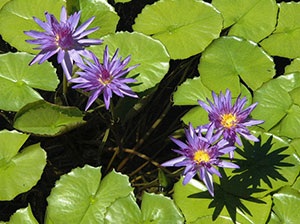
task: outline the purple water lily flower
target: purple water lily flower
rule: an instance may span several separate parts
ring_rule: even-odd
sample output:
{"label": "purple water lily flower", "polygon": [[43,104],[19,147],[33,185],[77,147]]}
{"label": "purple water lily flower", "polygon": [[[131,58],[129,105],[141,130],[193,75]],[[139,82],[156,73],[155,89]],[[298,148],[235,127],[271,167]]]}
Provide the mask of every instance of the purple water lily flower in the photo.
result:
{"label": "purple water lily flower", "polygon": [[220,173],[214,166],[222,167],[227,168],[239,168],[239,166],[230,162],[220,160],[219,157],[232,151],[237,147],[229,145],[227,141],[223,139],[215,143],[221,136],[220,132],[213,135],[214,128],[212,124],[207,131],[206,136],[202,136],[201,129],[198,134],[190,123],[189,125],[189,129],[185,129],[187,141],[186,143],[171,137],[172,141],[178,145],[182,149],[178,150],[174,149],[172,150],[182,155],[179,157],[166,162],[160,165],[165,166],[173,166],[175,167],[186,166],[183,175],[185,175],[183,182],[184,185],[188,183],[196,174],[199,170],[200,177],[204,183],[207,187],[210,194],[214,196],[213,178],[212,175],[215,174],[220,177],[222,177]]}
{"label": "purple water lily flower", "polygon": [[91,52],[93,63],[85,59],[86,64],[76,62],[77,66],[83,70],[76,73],[81,77],[75,78],[70,80],[71,83],[80,83],[71,88],[81,88],[86,89],[83,91],[93,91],[87,103],[85,110],[87,110],[91,105],[103,91],[104,101],[107,110],[110,104],[110,99],[113,93],[121,97],[125,95],[136,98],[139,97],[124,83],[130,83],[138,81],[131,78],[120,78],[124,75],[139,65],[132,66],[122,70],[126,67],[130,60],[130,55],[121,62],[122,56],[117,60],[119,48],[115,53],[110,62],[109,60],[109,53],[107,45],[105,48],[103,59],[103,64],[100,63],[98,58]]}
{"label": "purple water lily flower", "polygon": [[[210,105],[210,106],[199,100],[198,99],[198,103],[210,114],[208,114],[210,122],[208,125],[211,125],[215,127],[217,132],[219,132],[223,135],[224,139],[232,144],[236,143],[242,147],[242,143],[238,134],[244,137],[249,140],[256,142],[260,140],[251,134],[247,127],[264,123],[264,121],[260,120],[254,120],[248,118],[249,114],[251,113],[258,103],[258,101],[245,109],[243,109],[247,100],[246,96],[241,99],[241,95],[239,95],[234,105],[232,107],[231,100],[231,93],[227,88],[225,95],[225,97],[221,91],[219,98],[212,90],[213,101],[214,99],[214,105],[210,100],[206,99]],[[230,158],[233,158],[233,152],[229,153]]]}
{"label": "purple water lily flower", "polygon": [[24,31],[25,34],[36,39],[30,40],[25,41],[32,44],[42,45],[41,46],[33,49],[41,49],[38,55],[31,61],[29,65],[32,65],[39,61],[39,65],[58,52],[57,60],[59,64],[61,64],[67,79],[71,79],[73,65],[73,61],[78,62],[82,62],[81,56],[84,56],[90,58],[90,51],[83,48],[92,45],[99,45],[104,41],[100,39],[82,39],[86,36],[100,28],[96,27],[88,30],[84,30],[91,24],[95,17],[89,19],[76,29],[79,21],[81,12],[75,13],[67,18],[67,13],[64,5],[61,10],[60,21],[59,23],[54,16],[45,11],[45,16],[48,22],[44,22],[34,16],[33,18],[38,25],[46,31],[44,32],[40,32],[31,30],[29,31]]}

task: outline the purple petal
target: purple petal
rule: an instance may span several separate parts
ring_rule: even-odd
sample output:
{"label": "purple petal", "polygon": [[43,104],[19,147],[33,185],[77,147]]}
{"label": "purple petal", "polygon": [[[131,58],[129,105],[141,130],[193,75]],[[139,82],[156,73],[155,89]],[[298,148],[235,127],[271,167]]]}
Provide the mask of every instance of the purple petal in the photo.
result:
{"label": "purple petal", "polygon": [[43,51],[43,50],[29,63],[29,67],[30,66],[34,64],[40,60],[42,59],[40,58],[43,58],[47,52],[48,51]]}
{"label": "purple petal", "polygon": [[72,75],[73,65],[69,55],[67,51],[66,50],[64,57],[64,58],[61,64],[64,72],[67,79],[68,80],[70,80]]}
{"label": "purple petal", "polygon": [[103,96],[104,98],[104,102],[107,110],[109,109],[110,101],[110,99],[112,95],[111,90],[108,88],[104,88]]}
{"label": "purple petal", "polygon": [[57,49],[52,51],[48,51],[40,60],[38,64],[41,64],[42,63],[51,57],[59,51],[59,48],[57,48]]}
{"label": "purple petal", "polygon": [[226,147],[219,150],[219,152],[223,153],[221,154],[226,154],[236,149],[236,147],[234,146],[228,146],[230,147]]}
{"label": "purple petal", "polygon": [[124,89],[123,87],[119,89],[121,93],[122,93],[126,95],[134,98],[138,98],[138,95],[134,92],[128,87],[130,89]]}
{"label": "purple petal", "polygon": [[247,139],[254,142],[259,142],[259,139],[255,137],[255,136],[250,134],[250,133],[239,132],[239,134],[246,138]]}
{"label": "purple petal", "polygon": [[187,149],[188,147],[186,144],[179,140],[174,138],[175,137],[170,137],[171,140],[181,148],[183,149]]}
{"label": "purple petal", "polygon": [[25,34],[33,38],[46,38],[50,36],[48,35],[44,32],[40,32],[31,30],[29,31],[24,31]]}
{"label": "purple petal", "polygon": [[183,181],[183,185],[185,185],[194,177],[197,172],[196,168],[195,170],[192,170],[188,172],[185,176],[184,180]]}
{"label": "purple petal", "polygon": [[94,15],[93,17],[92,17],[85,22],[80,26],[78,27],[73,35],[75,36],[79,35],[91,24],[95,17]]}
{"label": "purple petal", "polygon": [[225,161],[220,161],[217,165],[218,167],[229,168],[236,169],[241,168],[239,166],[233,163]]}
{"label": "purple petal", "polygon": [[52,34],[52,30],[48,24],[35,17],[33,17],[34,21],[42,28],[47,32],[50,34]]}
{"label": "purple petal", "polygon": [[215,174],[220,177],[222,178],[222,175],[221,174],[215,167],[211,166],[207,168],[210,173]]}
{"label": "purple petal", "polygon": [[235,135],[235,139],[234,139],[236,143],[240,146],[242,146],[242,143],[240,137],[237,135]]}
{"label": "purple petal", "polygon": [[66,10],[64,6],[62,6],[60,17],[60,22],[63,23],[61,22],[66,23],[67,21],[67,14]]}
{"label": "purple petal", "polygon": [[243,122],[240,123],[243,125],[249,127],[249,126],[258,125],[264,123],[264,121],[262,120],[257,120],[249,119]]}
{"label": "purple petal", "polygon": [[98,45],[102,44],[103,40],[99,39],[82,39],[78,40],[78,43],[84,45]]}
{"label": "purple petal", "polygon": [[92,28],[88,30],[82,32],[79,36],[75,37],[76,39],[80,39],[94,32],[100,28],[98,27],[94,27],[96,28]]}
{"label": "purple petal", "polygon": [[57,57],[57,61],[60,65],[61,64],[64,58],[65,52],[64,50],[59,50],[58,53]]}
{"label": "purple petal", "polygon": [[91,105],[98,97],[100,94],[102,89],[100,88],[98,89],[92,93],[88,100],[87,104],[85,108],[85,111],[89,110],[88,109]]}
{"label": "purple petal", "polygon": [[182,157],[178,157],[168,161],[161,164],[161,166],[165,166],[170,167],[174,166],[174,164],[184,161],[185,157],[186,158],[185,156],[180,156]]}
{"label": "purple petal", "polygon": [[230,151],[232,152],[229,152],[229,158],[231,161],[234,157],[234,151]]}
{"label": "purple petal", "polygon": [[208,189],[209,193],[213,196],[214,196],[214,192],[213,181],[212,173],[211,175],[209,172],[208,173],[206,169],[202,167],[203,168],[199,170],[204,174],[202,174],[203,178],[202,179],[204,183]]}
{"label": "purple petal", "polygon": [[76,12],[71,16],[69,17],[68,21],[71,25],[71,27],[73,31],[74,32],[79,22],[81,14],[81,12],[80,10],[77,14]]}
{"label": "purple petal", "polygon": [[213,132],[215,127],[214,123],[211,123],[211,124],[208,129],[205,138],[206,136],[207,141],[208,139],[210,143],[212,141],[210,141],[213,135]]}
{"label": "purple petal", "polygon": [[209,113],[211,112],[212,108],[210,107],[205,103],[200,100],[196,101],[200,104],[200,106],[204,109]]}

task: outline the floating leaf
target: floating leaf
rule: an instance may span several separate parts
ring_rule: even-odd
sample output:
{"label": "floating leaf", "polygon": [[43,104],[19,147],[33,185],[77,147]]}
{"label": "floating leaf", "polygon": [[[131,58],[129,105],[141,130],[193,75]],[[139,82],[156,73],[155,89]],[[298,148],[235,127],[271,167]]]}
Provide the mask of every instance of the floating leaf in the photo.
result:
{"label": "floating leaf", "polygon": [[278,125],[271,131],[276,133],[281,136],[284,136],[292,138],[296,137],[300,137],[300,130],[299,126],[300,122],[299,111],[299,105],[295,105],[300,103],[300,96],[298,95],[300,84],[300,73],[294,73],[282,76],[270,81],[262,86],[261,88],[254,92],[254,101],[260,102],[257,107],[252,113],[252,115],[255,119],[264,120],[266,123],[259,125],[268,131],[276,125]]}
{"label": "floating leaf", "polygon": [[[169,69],[169,56],[165,48],[159,41],[155,40],[150,37],[140,33],[135,32],[131,33],[125,32],[119,32],[119,33],[108,35],[102,38],[105,44],[98,46],[94,46],[90,47],[90,50],[93,51],[96,56],[102,61],[104,49],[107,44],[109,48],[110,57],[112,57],[116,50],[119,48],[119,54],[124,58],[131,55],[131,60],[128,66],[132,66],[137,64],[141,64],[129,73],[128,77],[133,77],[138,80],[137,82],[132,85],[132,89],[136,92],[140,92],[153,87],[160,82]],[[136,76],[137,72],[140,74]]]}
{"label": "floating leaf", "polygon": [[238,0],[240,1],[232,0],[213,0],[212,4],[221,12],[224,18],[224,28],[230,27],[228,35],[237,36],[257,42],[268,36],[275,28],[277,20],[277,14],[278,8],[275,0]]}
{"label": "floating leaf", "polygon": [[16,196],[21,193],[25,192],[29,190],[37,183],[41,176],[44,168],[46,164],[46,154],[39,144],[35,144],[27,147],[18,153],[19,149],[25,142],[29,136],[15,131],[2,130],[0,133],[0,177],[1,181],[0,190],[0,200],[12,200]]}
{"label": "floating leaf", "polygon": [[0,0],[0,9],[9,1],[11,0]]}
{"label": "floating leaf", "polygon": [[[187,222],[191,224],[210,223],[228,223],[230,220],[235,219],[236,223],[241,223],[245,224],[250,223],[265,223],[268,217],[272,204],[270,196],[260,199],[255,199],[248,196],[247,191],[243,188],[245,191],[243,197],[240,197],[232,193],[222,189],[222,185],[215,189],[215,197],[212,199],[205,186],[200,182],[194,179],[191,180],[188,184],[184,186],[181,180],[174,185],[174,192],[173,197],[175,202],[179,207],[183,213]],[[231,187],[233,191],[237,189],[241,186],[236,183],[231,183],[230,187]],[[229,186],[230,183],[226,184]],[[227,220],[227,222],[223,221]]]}
{"label": "floating leaf", "polygon": [[282,189],[277,193],[273,195],[274,206],[273,209],[274,211],[277,215],[281,222],[279,223],[295,223],[299,222],[300,217],[300,213],[299,213],[297,208],[300,206],[300,193],[297,191],[289,187],[286,187]]}
{"label": "floating leaf", "polygon": [[270,221],[269,219],[268,224],[281,224],[282,223],[278,217],[274,212],[271,212]]}
{"label": "floating leaf", "polygon": [[11,216],[9,221],[8,224],[38,224],[37,220],[35,218],[32,213],[31,208],[29,203],[28,207],[20,209],[19,209]]}
{"label": "floating leaf", "polygon": [[80,21],[81,20],[83,22],[94,16],[96,17],[91,25],[91,27],[99,27],[101,28],[91,34],[89,34],[89,38],[99,39],[100,37],[110,33],[114,33],[119,19],[119,17],[112,6],[108,4],[106,0],[80,0],[80,7],[82,12]]}
{"label": "floating leaf", "polygon": [[39,135],[48,136],[53,136],[61,134],[66,132],[84,123],[83,118],[82,112],[78,108],[74,107],[67,107],[51,104],[42,100],[28,104],[19,110],[15,117],[14,128],[27,132]]}
{"label": "floating leaf", "polygon": [[279,14],[278,23],[275,31],[268,38],[264,40],[260,43],[263,48],[271,55],[292,58],[300,57],[300,48],[299,44],[300,38],[300,3],[290,2],[286,3],[282,2],[279,6]]}
{"label": "floating leaf", "polygon": [[274,64],[272,58],[269,56],[259,47],[253,42],[234,37],[221,37],[213,42],[203,53],[198,68],[203,84],[216,92],[219,92],[229,87],[232,89],[232,95],[236,96],[241,92],[240,87],[240,78],[253,90],[257,89],[265,82],[271,79],[275,74]]}
{"label": "floating leaf", "polygon": [[144,223],[149,223],[166,224],[164,223],[180,224],[184,222],[184,220],[182,216],[172,200],[169,198],[165,197],[162,195],[153,194],[149,194],[145,192],[143,195],[142,199],[142,203],[141,207]]}
{"label": "floating leaf", "polygon": [[104,223],[105,214],[109,206],[119,198],[123,198],[131,194],[132,190],[127,176],[117,173],[114,171],[105,176],[101,182],[101,168],[99,167],[94,168],[86,164],[83,168],[78,168],[74,169],[69,173],[63,176],[57,181],[55,186],[52,190],[50,195],[47,199],[48,203],[46,214],[45,223],[90,223]]}
{"label": "floating leaf", "polygon": [[206,97],[207,98],[212,101],[211,91],[204,85],[203,84],[200,77],[198,77],[191,79],[187,79],[184,83],[179,86],[176,92],[175,91],[173,96],[174,104],[175,105],[199,105],[198,101],[196,100],[206,101]]}
{"label": "floating leaf", "polygon": [[166,224],[164,223],[180,224],[184,222],[184,220],[182,216],[172,200],[162,195],[151,194],[144,192],[142,199],[141,211],[135,201],[135,199],[132,194],[124,198],[119,199],[116,201],[108,208],[106,216],[105,223],[110,224],[120,224],[118,223],[127,224],[138,224],[147,223]]}
{"label": "floating leaf", "polygon": [[202,52],[211,42],[213,40],[219,37],[220,32],[222,28],[222,17],[218,11],[211,5],[202,1],[192,0],[162,0],[150,5],[146,6],[136,19],[132,29],[143,33],[161,41],[166,47],[172,59],[183,59]]}
{"label": "floating leaf", "polygon": [[121,198],[115,201],[112,205],[108,207],[105,218],[104,223],[105,224],[121,224],[119,223],[126,224],[142,224],[143,222],[141,212],[135,200],[136,200],[133,194],[129,194],[127,197]]}
{"label": "floating leaf", "polygon": [[65,1],[61,0],[55,0],[57,1],[49,0],[14,0],[7,2],[3,7],[0,12],[0,32],[3,39],[11,45],[16,48],[20,51],[24,51],[36,54],[41,50],[33,50],[33,45],[24,41],[31,38],[23,33],[23,31],[35,30],[38,31],[45,31],[31,18],[34,16],[45,22],[45,10],[52,14],[57,18],[61,18],[60,17],[61,6],[65,5]]}
{"label": "floating leaf", "polygon": [[300,128],[300,107],[297,105],[292,105],[290,109],[287,112],[287,114],[280,123],[280,130],[279,134],[282,136],[286,136],[291,138],[295,138],[300,137],[300,132],[299,134]]}
{"label": "floating leaf", "polygon": [[296,72],[300,72],[300,58],[297,58],[293,60],[290,65],[286,66],[285,69],[285,74],[293,73]]}
{"label": "floating leaf", "polygon": [[55,70],[50,63],[46,62],[40,65],[28,66],[28,63],[32,60],[34,56],[26,53],[9,53],[0,55],[0,65],[1,63],[0,72],[0,108],[4,110],[13,111],[18,111],[20,108],[28,103],[38,100],[42,98],[39,93],[34,90],[33,88],[50,91],[55,91],[59,81],[55,72]]}
{"label": "floating leaf", "polygon": [[[228,176],[232,176],[239,181],[241,185],[244,184],[249,191],[253,190],[252,197],[261,197],[269,193],[277,190],[283,186],[293,184],[300,170],[300,159],[295,150],[294,146],[290,146],[285,140],[269,133],[253,132],[260,140],[260,142],[253,143],[243,139],[243,147],[235,150],[235,163],[241,167],[235,170],[227,169],[225,171]],[[239,189],[235,189],[233,193],[237,195],[243,195],[243,188]],[[229,185],[227,191],[231,191]]]}

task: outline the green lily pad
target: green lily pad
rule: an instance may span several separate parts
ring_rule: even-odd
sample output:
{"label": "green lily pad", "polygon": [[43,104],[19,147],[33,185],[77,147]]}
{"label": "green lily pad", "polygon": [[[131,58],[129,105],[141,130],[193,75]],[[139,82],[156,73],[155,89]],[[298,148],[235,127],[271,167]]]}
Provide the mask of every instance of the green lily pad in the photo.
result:
{"label": "green lily pad", "polygon": [[288,64],[285,68],[285,74],[293,73],[296,72],[300,72],[300,58],[297,58],[293,60],[289,66]]}
{"label": "green lily pad", "polygon": [[211,91],[204,85],[203,84],[201,80],[201,77],[196,77],[192,79],[188,79],[177,88],[176,92],[174,92],[173,97],[174,105],[199,105],[198,101],[196,100],[206,101],[206,97],[207,98],[212,101]]}
{"label": "green lily pad", "polygon": [[274,212],[271,212],[270,221],[269,219],[268,224],[281,224],[282,223],[278,217]]}
{"label": "green lily pad", "polygon": [[296,190],[300,191],[300,178],[298,178],[293,185],[292,188]]}
{"label": "green lily pad", "polygon": [[299,106],[300,106],[300,87],[298,87],[289,92],[290,95],[292,99],[293,103]]}
{"label": "green lily pad", "polygon": [[297,139],[293,139],[290,144],[290,146],[294,149],[298,156],[299,158],[300,156],[300,139],[299,138]]}
{"label": "green lily pad", "polygon": [[207,124],[210,122],[208,118],[208,113],[202,107],[198,106],[197,106],[188,111],[181,119],[185,124],[187,124],[191,123],[193,127],[197,127],[198,126]]}
{"label": "green lily pad", "polygon": [[85,123],[82,113],[78,108],[74,107],[67,107],[51,104],[45,101],[41,100],[33,103],[28,104],[19,110],[15,117],[14,128],[26,132],[44,136],[54,136],[62,134],[76,127]]}
{"label": "green lily pad", "polygon": [[38,92],[33,89],[34,88],[50,91],[55,91],[59,81],[56,74],[55,69],[50,63],[46,62],[40,65],[28,66],[28,63],[32,60],[34,56],[26,53],[9,53],[0,55],[0,65],[1,63],[0,72],[0,108],[4,110],[13,111],[18,111],[20,108],[28,103],[38,100],[42,98]]}
{"label": "green lily pad", "polygon": [[24,41],[31,38],[22,32],[25,31],[34,30],[39,31],[45,31],[31,18],[34,16],[45,22],[45,10],[52,14],[58,19],[60,18],[61,6],[65,5],[65,1],[61,0],[55,0],[57,1],[49,0],[14,0],[7,2],[3,7],[0,12],[0,32],[3,39],[11,45],[21,51],[37,54],[41,50],[33,50],[33,45]]}
{"label": "green lily pad", "polygon": [[184,220],[178,209],[170,198],[165,197],[162,195],[153,194],[149,194],[145,192],[143,195],[141,209],[144,222],[145,223],[154,223],[161,224],[170,223],[179,224],[184,223]]}
{"label": "green lily pad", "polygon": [[296,223],[298,222],[300,218],[300,214],[297,208],[299,208],[300,204],[300,193],[297,191],[289,187],[286,187],[282,189],[277,193],[273,195],[273,199],[274,205],[273,209],[281,221],[281,223]]}
{"label": "green lily pad", "polygon": [[254,92],[254,101],[259,102],[259,103],[255,109],[252,113],[253,118],[260,120],[264,120],[266,122],[260,125],[263,128],[268,131],[278,123],[286,114],[288,110],[292,104],[292,100],[290,96],[287,91],[280,87],[277,83],[273,80],[265,84],[263,87]]}
{"label": "green lily pad", "polygon": [[82,12],[81,16],[80,21],[83,22],[94,16],[96,17],[90,26],[91,27],[99,27],[101,28],[89,35],[89,38],[96,39],[98,39],[103,36],[110,33],[114,33],[119,20],[119,17],[112,6],[108,4],[106,0],[80,0],[80,8]]}
{"label": "green lily pad", "polygon": [[292,138],[296,137],[300,137],[299,120],[299,107],[300,97],[298,93],[300,85],[300,73],[292,73],[287,75],[281,76],[276,79],[270,81],[262,86],[261,88],[254,92],[254,101],[260,102],[256,108],[252,113],[253,118],[266,121],[264,122],[266,123],[259,125],[268,131],[272,128],[272,132],[276,131],[278,135]]}
{"label": "green lily pad", "polygon": [[83,168],[78,168],[74,169],[69,173],[64,175],[57,181],[55,186],[52,190],[50,195],[47,199],[48,203],[46,214],[45,223],[71,223],[75,224],[84,223],[104,223],[105,214],[109,206],[119,198],[123,198],[131,194],[132,190],[127,176],[121,174],[114,171],[111,172],[101,180],[101,168],[99,167],[94,168],[86,164]]}
{"label": "green lily pad", "polygon": [[[233,220],[237,223],[241,223],[245,224],[250,223],[265,223],[269,215],[271,208],[272,201],[270,196],[260,199],[256,199],[249,196],[247,191],[244,187],[244,193],[243,197],[240,197],[231,192],[227,192],[227,186],[224,190],[223,188],[226,184],[231,187],[233,191],[242,186],[227,179],[228,184],[224,182],[224,186],[214,185],[216,186],[214,199],[211,197],[207,191],[206,187],[200,182],[194,179],[191,180],[187,185],[183,186],[182,179],[174,185],[174,192],[173,197],[175,202],[184,215],[188,224],[213,223],[227,223],[231,220]],[[225,175],[223,178],[226,179]]]}
{"label": "green lily pad", "polygon": [[300,57],[300,48],[299,44],[300,38],[300,3],[292,2],[286,3],[282,2],[279,6],[279,14],[278,23],[275,31],[267,39],[263,40],[260,44],[270,55],[281,56],[281,57],[294,58]]}
{"label": "green lily pad", "polygon": [[275,0],[238,0],[240,1],[232,0],[213,0],[212,4],[221,12],[224,18],[224,28],[230,27],[228,35],[233,36],[237,36],[257,42],[268,36],[275,28],[277,20],[277,15],[278,7]]}
{"label": "green lily pad", "polygon": [[135,197],[131,194],[124,198],[121,198],[115,201],[107,210],[105,221],[104,223],[111,224],[120,224],[118,223],[127,224],[140,224],[147,223],[166,224],[164,223],[180,224],[184,222],[184,220],[178,209],[172,200],[162,195],[151,194],[144,192],[142,199],[141,211],[135,201]]}
{"label": "green lily pad", "polygon": [[20,209],[17,210],[10,218],[9,222],[6,224],[21,224],[19,223],[26,224],[38,224],[37,220],[35,218],[32,213],[31,208],[29,203],[28,207]]}
{"label": "green lily pad", "polygon": [[280,136],[286,136],[291,138],[295,138],[300,137],[300,132],[299,134],[300,126],[300,107],[297,105],[292,105],[290,109],[287,111],[287,115],[281,121],[279,126],[280,130],[279,132]]}
{"label": "green lily pad", "polygon": [[152,5],[148,5],[143,9],[142,13],[138,15],[133,26],[133,29],[143,33],[161,41],[166,47],[172,59],[183,59],[202,52],[214,39],[218,38],[221,30],[223,20],[221,14],[210,4],[201,1],[193,0],[187,0],[183,1],[179,0],[161,0]]}
{"label": "green lily pad", "polygon": [[115,201],[112,205],[107,208],[107,211],[105,217],[104,224],[118,224],[122,223],[123,224],[142,224],[143,222],[141,212],[139,207],[136,202],[136,200],[133,194],[133,193],[126,196],[128,197],[121,198]]}
{"label": "green lily pad", "polygon": [[[122,56],[124,58],[131,55],[131,60],[128,66],[132,66],[137,64],[141,64],[129,73],[128,77],[134,77],[138,81],[131,86],[132,90],[136,92],[141,92],[154,86],[159,83],[167,72],[169,68],[169,62],[170,58],[165,48],[159,41],[155,40],[150,37],[140,33],[135,32],[131,33],[125,32],[119,32],[114,34],[108,35],[102,38],[104,40],[104,44],[99,46],[91,46],[89,49],[94,52],[95,55],[102,60],[105,46],[106,44],[109,48],[109,53],[111,58],[119,47],[119,56]],[[135,74],[140,73],[137,75]]]}
{"label": "green lily pad", "polygon": [[7,200],[12,200],[16,196],[21,193],[25,192],[31,189],[37,183],[41,176],[44,168],[46,164],[46,154],[44,150],[40,147],[40,144],[35,144],[27,147],[18,153],[18,152],[21,147],[25,142],[29,136],[15,131],[2,130],[0,133],[0,177],[1,181],[0,190],[0,201]]}
{"label": "green lily pad", "polygon": [[11,0],[0,0],[0,9],[9,1]]}
{"label": "green lily pad", "polygon": [[218,224],[231,224],[233,223],[231,219],[232,218],[227,217],[219,216],[217,220],[213,221],[212,215],[208,216],[206,216],[198,218],[197,220],[193,222],[189,222],[188,224],[205,224],[209,223]]}
{"label": "green lily pad", "polygon": [[236,96],[241,92],[240,87],[240,78],[253,90],[257,89],[265,82],[271,79],[275,74],[274,63],[271,57],[266,54],[259,46],[253,42],[235,37],[221,37],[213,42],[203,53],[198,68],[203,84],[216,92],[219,92],[229,87],[232,89],[232,95]]}
{"label": "green lily pad", "polygon": [[[300,170],[300,159],[295,150],[294,146],[290,145],[283,139],[274,135],[268,133],[254,132],[252,133],[260,139],[260,142],[252,143],[243,139],[243,148],[239,148],[235,150],[235,163],[239,165],[241,169],[230,170],[232,169],[226,169],[225,171],[227,175],[239,180],[249,188],[253,190],[252,197],[261,197],[271,192],[275,191],[284,186],[293,184]],[[236,190],[234,194],[242,194],[242,187],[241,190]]]}

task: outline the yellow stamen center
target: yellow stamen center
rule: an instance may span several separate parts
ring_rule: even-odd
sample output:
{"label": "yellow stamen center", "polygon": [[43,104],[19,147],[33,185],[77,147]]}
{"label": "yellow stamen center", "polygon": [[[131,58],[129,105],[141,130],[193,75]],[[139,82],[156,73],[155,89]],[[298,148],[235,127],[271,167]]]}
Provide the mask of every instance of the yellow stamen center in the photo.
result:
{"label": "yellow stamen center", "polygon": [[206,162],[208,162],[210,160],[210,156],[204,151],[202,150],[198,150],[198,151],[194,153],[194,158],[193,158],[195,162],[199,163],[203,161]]}
{"label": "yellow stamen center", "polygon": [[98,79],[101,84],[106,85],[112,81],[110,80],[104,80],[104,81],[100,78]]}
{"label": "yellow stamen center", "polygon": [[230,128],[233,126],[236,126],[236,122],[237,122],[236,116],[231,114],[231,113],[227,114],[222,115],[222,119],[221,124],[223,127]]}
{"label": "yellow stamen center", "polygon": [[59,41],[60,39],[59,34],[56,34],[56,40],[55,40],[57,45],[59,45]]}

